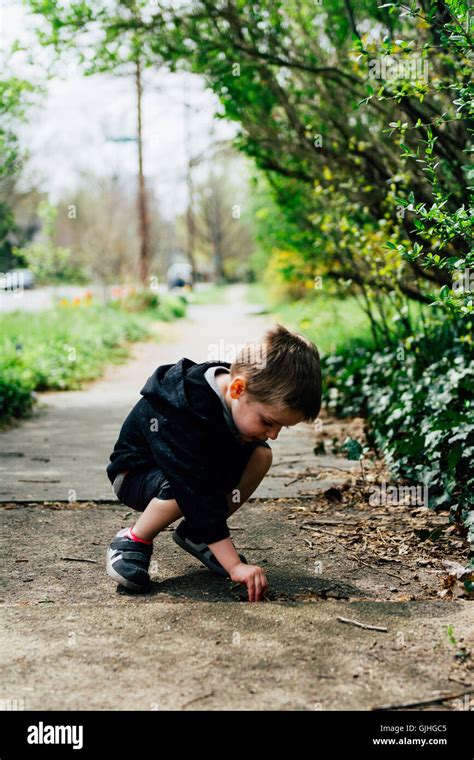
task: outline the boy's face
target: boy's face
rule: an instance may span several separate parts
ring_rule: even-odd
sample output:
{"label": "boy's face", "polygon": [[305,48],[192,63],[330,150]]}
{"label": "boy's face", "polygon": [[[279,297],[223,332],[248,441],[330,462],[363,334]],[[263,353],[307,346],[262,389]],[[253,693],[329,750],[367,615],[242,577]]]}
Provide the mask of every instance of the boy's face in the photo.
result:
{"label": "boy's face", "polygon": [[247,383],[245,377],[237,376],[228,384],[228,393],[230,397],[231,411],[234,423],[241,434],[243,440],[247,442],[257,439],[264,440],[268,438],[275,440],[278,436],[282,427],[295,425],[303,420],[303,414],[297,411],[275,405],[268,405],[251,399],[246,391]]}

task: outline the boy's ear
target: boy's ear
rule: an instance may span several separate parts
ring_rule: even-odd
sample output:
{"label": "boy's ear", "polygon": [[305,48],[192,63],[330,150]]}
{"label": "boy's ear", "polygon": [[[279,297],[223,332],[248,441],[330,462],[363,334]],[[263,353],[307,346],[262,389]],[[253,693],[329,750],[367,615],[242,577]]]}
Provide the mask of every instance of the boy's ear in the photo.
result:
{"label": "boy's ear", "polygon": [[245,379],[237,377],[230,383],[229,389],[231,397],[235,399],[240,397],[244,391],[246,386]]}

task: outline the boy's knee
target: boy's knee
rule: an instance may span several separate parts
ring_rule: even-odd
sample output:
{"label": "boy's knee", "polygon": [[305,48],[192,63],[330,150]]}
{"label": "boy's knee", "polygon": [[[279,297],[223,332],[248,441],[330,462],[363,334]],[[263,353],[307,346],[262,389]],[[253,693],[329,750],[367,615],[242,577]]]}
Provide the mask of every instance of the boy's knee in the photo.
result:
{"label": "boy's knee", "polygon": [[258,446],[254,451],[252,457],[262,468],[268,470],[272,464],[273,458],[273,453],[271,448],[262,446]]}

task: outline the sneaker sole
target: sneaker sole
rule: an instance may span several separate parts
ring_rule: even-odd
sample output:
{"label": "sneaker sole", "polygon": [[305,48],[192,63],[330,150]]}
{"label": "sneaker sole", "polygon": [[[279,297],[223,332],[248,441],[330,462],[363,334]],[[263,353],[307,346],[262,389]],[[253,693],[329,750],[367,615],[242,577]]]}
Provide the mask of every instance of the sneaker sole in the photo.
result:
{"label": "sneaker sole", "polygon": [[106,557],[106,571],[109,576],[119,584],[125,587],[130,590],[138,592],[142,592],[147,590],[148,586],[144,587],[137,584],[122,576],[116,571],[111,563],[110,553],[109,555],[110,550],[107,548]]}
{"label": "sneaker sole", "polygon": [[189,553],[197,559],[204,565],[213,572],[221,576],[221,577],[230,578],[229,573],[223,568],[220,570],[214,565],[205,558],[199,551],[195,550],[190,546],[174,531],[172,535],[173,541],[184,550]]}

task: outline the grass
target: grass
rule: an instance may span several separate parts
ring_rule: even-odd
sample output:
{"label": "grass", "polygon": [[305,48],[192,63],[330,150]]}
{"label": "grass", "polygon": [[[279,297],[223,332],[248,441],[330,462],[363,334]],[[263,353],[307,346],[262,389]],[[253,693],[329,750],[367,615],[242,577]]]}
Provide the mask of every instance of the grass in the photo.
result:
{"label": "grass", "polygon": [[157,337],[150,329],[150,323],[164,318],[168,320],[184,312],[184,305],[180,302],[181,313],[174,302],[164,300],[160,306],[139,311],[130,310],[131,303],[125,301],[116,301],[103,305],[85,301],[75,304],[67,303],[34,314],[17,311],[2,315],[2,336],[0,342],[0,420],[5,421],[12,417],[21,417],[29,414],[34,402],[33,391],[78,389],[86,382],[100,377],[107,363],[120,363],[130,355],[130,343]]}
{"label": "grass", "polygon": [[255,282],[247,285],[246,292],[245,296],[247,301],[252,304],[261,304],[269,308],[269,303],[265,286],[259,282]]}
{"label": "grass", "polygon": [[227,285],[208,284],[204,284],[193,290],[184,292],[189,303],[201,305],[218,304],[225,304],[227,301]]}
{"label": "grass", "polygon": [[323,355],[333,353],[340,347],[347,343],[357,340],[366,344],[372,342],[369,321],[367,316],[360,307],[355,298],[350,297],[344,300],[327,297],[321,297],[308,301],[288,303],[278,306],[275,315],[276,319],[294,330],[299,331],[315,343]]}
{"label": "grass", "polygon": [[362,310],[354,296],[343,299],[319,294],[303,300],[273,304],[267,298],[264,286],[259,283],[253,283],[247,289],[247,300],[252,303],[260,303],[271,311],[275,321],[283,324],[289,328],[306,336],[315,343],[322,354],[327,354],[335,352],[337,348],[355,340],[369,344],[372,340],[368,318]]}
{"label": "grass", "polygon": [[[297,301],[272,301],[262,283],[254,283],[247,287],[247,300],[252,303],[259,303],[271,312],[275,320],[295,331],[305,335],[316,344],[322,355],[333,354],[339,350],[355,345],[362,345],[368,348],[375,348],[369,319],[355,296],[341,297],[319,293],[310,295]],[[407,305],[413,330],[423,329],[423,320],[433,315],[432,307],[412,302]],[[397,316],[389,299],[385,299],[382,306],[388,315]],[[393,342],[398,340],[396,322],[390,322]]]}

